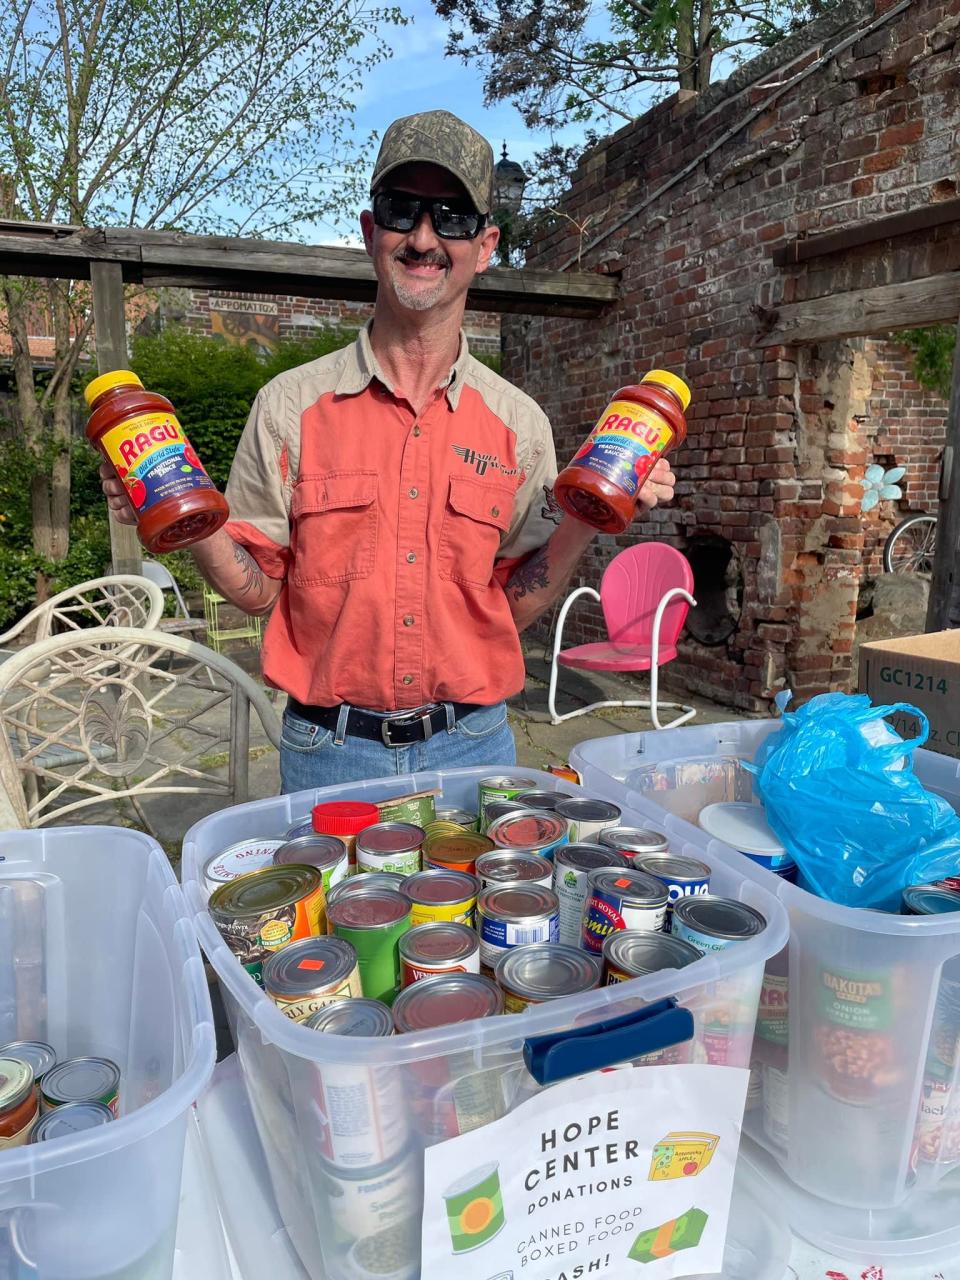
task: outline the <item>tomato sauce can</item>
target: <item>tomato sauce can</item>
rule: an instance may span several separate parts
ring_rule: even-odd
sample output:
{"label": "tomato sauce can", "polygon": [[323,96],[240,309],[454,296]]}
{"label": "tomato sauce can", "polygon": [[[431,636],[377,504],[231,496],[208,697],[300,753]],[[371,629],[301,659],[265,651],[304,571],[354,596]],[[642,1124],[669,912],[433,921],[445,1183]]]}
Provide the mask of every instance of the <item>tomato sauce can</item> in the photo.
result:
{"label": "tomato sauce can", "polygon": [[473,929],[463,924],[453,923],[430,923],[413,928],[400,939],[401,988],[405,988],[416,982],[447,973],[479,973],[479,938]]}
{"label": "tomato sauce can", "polygon": [[358,834],[356,843],[357,865],[358,872],[393,872],[406,876],[420,872],[424,833],[423,828],[412,823],[400,822],[383,822],[366,828]]}
{"label": "tomato sauce can", "polygon": [[464,872],[431,868],[407,877],[400,887],[400,891],[411,903],[411,922],[413,928],[430,923],[459,923],[473,927],[475,922],[476,902],[481,885],[477,876]]}
{"label": "tomato sauce can", "polygon": [[504,1005],[506,1013],[523,1013],[528,1006],[594,989],[600,985],[601,966],[598,960],[576,947],[550,943],[536,943],[514,948],[503,955],[497,963],[495,974],[496,981],[504,994]]}
{"label": "tomato sauce can", "polygon": [[322,872],[325,896],[329,894],[333,887],[345,879],[350,874],[346,844],[337,837],[311,833],[289,840],[277,849],[273,858],[273,865],[284,866],[293,864],[314,866]]}
{"label": "tomato sauce can", "polygon": [[546,887],[552,887],[553,869],[551,862],[537,854],[495,850],[480,856],[477,861],[477,876],[483,889],[509,884],[540,884]]}
{"label": "tomato sauce can", "polygon": [[285,841],[255,839],[237,843],[209,859],[202,870],[208,896],[224,885],[250,872],[273,865],[276,853],[283,845]]}
{"label": "tomato sauce can", "polygon": [[361,988],[357,954],[351,943],[335,937],[323,936],[303,939],[272,955],[264,964],[262,973],[264,990],[286,1017],[297,1022],[304,1021],[321,1008],[336,1001],[361,996]]}
{"label": "tomato sauce can", "polygon": [[496,801],[515,801],[520,794],[538,789],[536,779],[525,776],[507,776],[492,776],[481,780],[478,785],[478,813],[480,830],[486,830],[488,819],[487,807],[490,803]]}
{"label": "tomato sauce can", "polygon": [[478,833],[466,832],[461,834],[451,834],[432,837],[426,843],[423,850],[423,861],[424,869],[431,868],[445,870],[455,870],[475,875],[476,858],[495,847],[492,840]]}
{"label": "tomato sauce can", "polygon": [[38,1117],[38,1090],[32,1069],[28,1061],[13,1057],[2,1057],[0,1061],[0,1151],[29,1144]]}
{"label": "tomato sauce can", "polygon": [[399,891],[374,888],[366,892],[348,895],[339,899],[329,911],[333,935],[351,943],[357,951],[363,996],[392,1004],[399,988],[400,972],[398,943],[400,938],[411,926],[411,903]]}
{"label": "tomato sauce can", "polygon": [[50,1111],[66,1103],[83,1102],[97,1102],[109,1108],[115,1119],[118,1114],[119,1102],[120,1069],[112,1060],[98,1057],[75,1057],[60,1062],[46,1073],[41,1086],[41,1099],[44,1111]]}
{"label": "tomato sauce can", "polygon": [[556,812],[568,821],[570,828],[570,842],[575,843],[594,842],[602,831],[617,827],[621,818],[621,811],[619,807],[609,802],[585,797],[565,797],[557,806]]}
{"label": "tomato sauce can", "polygon": [[535,942],[557,943],[559,939],[559,901],[552,889],[539,885],[510,885],[483,890],[478,900],[478,931],[480,935],[480,952],[481,966],[492,972],[505,950]]}
{"label": "tomato sauce can", "polygon": [[695,947],[679,938],[651,931],[623,930],[609,934],[603,945],[604,986],[610,986],[667,969],[679,969],[700,959],[702,955]]}
{"label": "tomato sauce can", "polygon": [[666,927],[669,932],[674,905],[680,898],[708,895],[711,871],[707,864],[695,858],[662,853],[634,855],[633,867],[654,876],[667,886],[668,891],[667,920]]}
{"label": "tomato sauce can", "polygon": [[668,892],[665,885],[654,877],[634,869],[599,869],[589,873],[587,893],[585,901],[581,945],[583,949],[594,954],[601,954],[604,942],[612,932],[629,929],[661,931],[665,921]]}
{"label": "tomato sauce can", "polygon": [[601,868],[627,868],[628,859],[609,847],[598,844],[577,842],[561,847],[555,852],[552,886],[558,897],[560,914],[559,941],[570,946],[579,946],[581,941],[584,907],[588,886],[588,873]]}
{"label": "tomato sauce can", "polygon": [[488,827],[487,834],[497,847],[537,854],[552,861],[555,849],[569,842],[569,824],[565,819],[554,813],[536,810],[523,810],[497,819]]}
{"label": "tomato sauce can", "polygon": [[325,899],[322,872],[315,867],[295,864],[287,866],[274,866],[253,872],[221,887],[209,898],[208,909],[213,921],[232,952],[254,980],[262,986],[262,966],[272,953],[301,938],[321,935],[326,929]]}
{"label": "tomato sauce can", "polygon": [[657,831],[643,828],[609,827],[600,832],[597,837],[597,841],[622,853],[629,859],[642,854],[665,854],[669,852],[669,843],[666,837]]}
{"label": "tomato sauce can", "polygon": [[671,933],[689,942],[703,954],[720,951],[731,945],[758,935],[766,928],[767,921],[760,912],[741,901],[706,895],[682,898],[674,904]]}

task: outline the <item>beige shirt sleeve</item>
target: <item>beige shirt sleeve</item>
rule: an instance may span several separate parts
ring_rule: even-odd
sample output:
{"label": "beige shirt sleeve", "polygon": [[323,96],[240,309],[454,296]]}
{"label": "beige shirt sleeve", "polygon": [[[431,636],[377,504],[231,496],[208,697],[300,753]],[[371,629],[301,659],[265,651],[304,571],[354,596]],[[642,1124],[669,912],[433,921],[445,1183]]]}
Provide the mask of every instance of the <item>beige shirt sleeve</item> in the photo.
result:
{"label": "beige shirt sleeve", "polygon": [[532,416],[518,437],[518,460],[524,472],[524,479],[517,493],[510,527],[502,539],[497,560],[519,560],[545,544],[555,530],[563,514],[553,498],[553,486],[558,472],[552,430],[546,416],[538,411],[537,417]]}
{"label": "beige shirt sleeve", "polygon": [[280,578],[285,576],[289,555],[289,520],[286,500],[283,467],[285,460],[284,441],[270,404],[269,388],[264,388],[258,394],[252,407],[233,461],[225,494],[230,508],[230,518],[226,528],[233,540],[246,548],[269,577]]}

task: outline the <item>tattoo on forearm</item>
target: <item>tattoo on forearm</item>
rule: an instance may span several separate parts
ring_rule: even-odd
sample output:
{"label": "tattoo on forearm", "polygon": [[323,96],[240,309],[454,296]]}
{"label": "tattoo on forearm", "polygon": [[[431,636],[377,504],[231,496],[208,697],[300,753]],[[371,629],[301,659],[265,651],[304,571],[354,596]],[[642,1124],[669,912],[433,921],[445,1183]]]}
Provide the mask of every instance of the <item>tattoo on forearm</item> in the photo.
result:
{"label": "tattoo on forearm", "polygon": [[234,543],[234,558],[243,575],[242,583],[238,589],[239,595],[261,594],[264,584],[264,575],[262,569],[244,547]]}
{"label": "tattoo on forearm", "polygon": [[550,586],[549,569],[549,559],[546,546],[541,548],[515,570],[509,580],[508,587],[513,599],[518,601],[537,591],[546,589]]}

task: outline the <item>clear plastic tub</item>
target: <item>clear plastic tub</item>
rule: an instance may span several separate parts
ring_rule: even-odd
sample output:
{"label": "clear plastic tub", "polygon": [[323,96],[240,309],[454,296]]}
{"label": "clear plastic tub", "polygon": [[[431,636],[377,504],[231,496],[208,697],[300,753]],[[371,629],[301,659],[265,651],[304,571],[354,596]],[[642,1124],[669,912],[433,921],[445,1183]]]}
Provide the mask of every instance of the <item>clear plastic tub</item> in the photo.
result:
{"label": "clear plastic tub", "polygon": [[[746,1129],[788,1176],[786,1193],[795,1197],[792,1225],[819,1244],[854,1255],[872,1247],[891,1258],[954,1248],[960,1241],[960,1190],[950,1174],[960,1163],[960,1088],[955,1041],[960,1041],[960,1017],[944,998],[960,967],[960,924],[954,916],[906,917],[850,908],[821,900],[710,837],[696,825],[697,815],[709,803],[753,798],[751,775],[739,762],[753,759],[762,741],[779,727],[778,721],[746,721],[597,739],[579,744],[570,758],[589,790],[661,822],[675,841],[734,868],[745,880],[777,894],[790,913],[790,952],[770,962],[761,1005],[754,1059],[763,1083],[763,1105],[748,1118]],[[918,778],[960,810],[960,767],[956,761],[920,749],[913,758]],[[788,1024],[776,1004],[787,999]]]}
{"label": "clear plastic tub", "polygon": [[[666,1054],[747,1067],[764,963],[785,944],[788,921],[775,897],[714,860],[714,889],[758,908],[769,922],[759,936],[680,970],[653,975],[506,1016],[387,1039],[365,1039],[320,1035],[286,1019],[240,966],[219,935],[207,911],[201,870],[207,858],[243,838],[266,838],[305,818],[314,803],[336,797],[377,801],[438,786],[448,807],[475,808],[478,781],[491,770],[471,769],[382,779],[256,802],[218,813],[193,826],[184,840],[182,877],[203,949],[218,974],[235,1035],[244,1081],[284,1227],[311,1280],[410,1280],[419,1275],[422,1148],[501,1117],[540,1088],[522,1064],[526,1039],[637,1013],[653,1002],[673,996],[694,1015],[694,1041],[666,1050]],[[329,1071],[355,1076],[358,1089],[374,1088],[399,1125],[389,1126],[390,1156],[377,1168],[338,1169],[320,1155],[327,1137],[320,1102],[319,1080]],[[533,773],[537,787],[574,789],[552,775]],[[404,1241],[394,1269],[384,1271],[383,1250]],[[637,1040],[637,1055],[657,1046]]]}
{"label": "clear plastic tub", "polygon": [[80,827],[4,832],[0,838],[0,1040],[37,1039],[51,1043],[61,1058],[93,1054],[113,1059],[121,1068],[120,1115],[117,1121],[75,1137],[0,1151],[0,1274],[42,1280],[102,1280],[106,1277],[170,1277],[173,1263],[181,1189],[181,1173],[188,1112],[210,1078],[216,1056],[208,989],[194,933],[168,860],[156,842],[139,832],[107,827]]}

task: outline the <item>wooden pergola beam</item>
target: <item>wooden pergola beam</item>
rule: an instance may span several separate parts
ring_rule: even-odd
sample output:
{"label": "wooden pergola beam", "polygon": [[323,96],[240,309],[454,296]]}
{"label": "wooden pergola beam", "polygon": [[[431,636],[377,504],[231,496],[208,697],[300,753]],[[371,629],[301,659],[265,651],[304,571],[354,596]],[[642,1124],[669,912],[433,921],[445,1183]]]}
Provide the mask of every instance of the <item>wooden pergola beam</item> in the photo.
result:
{"label": "wooden pergola beam", "polygon": [[952,272],[906,282],[835,294],[779,306],[774,313],[767,313],[766,326],[756,339],[759,346],[810,344],[844,338],[884,333],[896,330],[942,323],[956,323],[960,310],[960,272]]}
{"label": "wooden pergola beam", "polygon": [[[311,246],[246,238],[190,235],[123,228],[89,228],[28,223],[0,220],[0,274],[49,278],[89,279],[91,262],[119,263],[124,283],[152,286],[176,286],[373,302],[377,282],[370,259],[362,249],[331,246]],[[595,316],[618,299],[618,279],[593,273],[497,268],[475,278],[466,305],[474,310],[579,317]]]}

